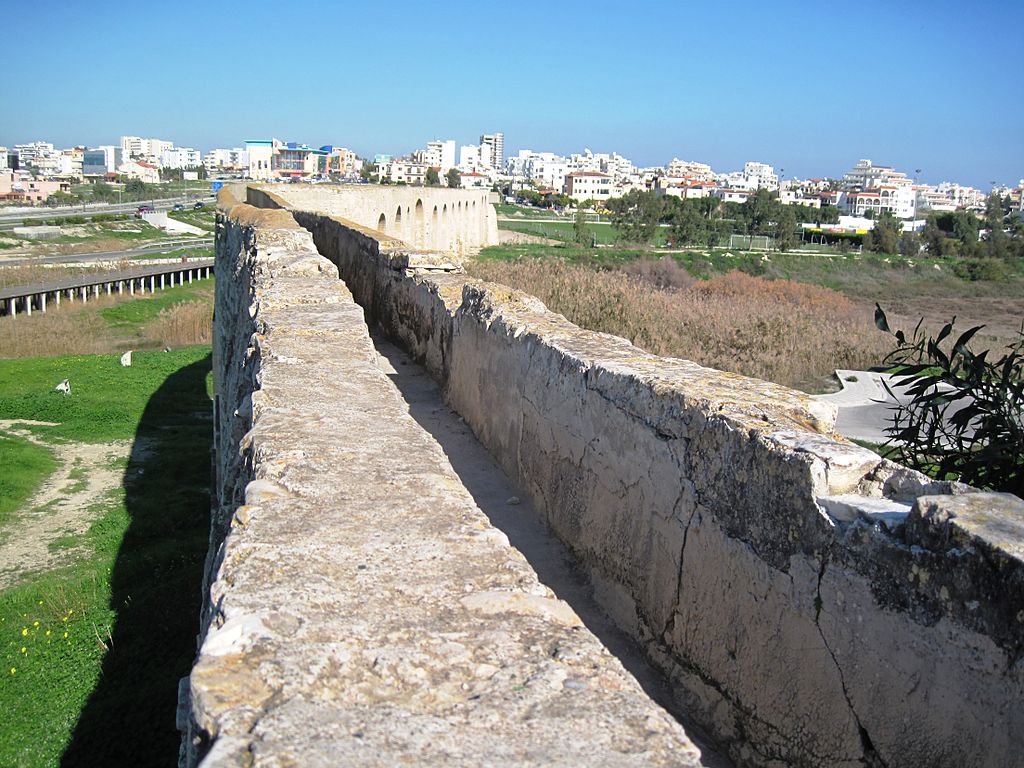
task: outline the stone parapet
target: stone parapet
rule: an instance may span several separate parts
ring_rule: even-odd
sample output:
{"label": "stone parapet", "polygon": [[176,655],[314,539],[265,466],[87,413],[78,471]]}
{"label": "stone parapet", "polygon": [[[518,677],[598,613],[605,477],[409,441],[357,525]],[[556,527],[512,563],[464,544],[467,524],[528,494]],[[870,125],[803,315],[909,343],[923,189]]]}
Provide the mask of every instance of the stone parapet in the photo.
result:
{"label": "stone parapet", "polygon": [[552,530],[576,553],[608,610],[674,683],[679,708],[711,730],[739,763],[755,765],[999,766],[1013,764],[1024,752],[1024,664],[1024,569],[1020,532],[1024,501],[928,479],[833,435],[834,413],[800,392],[643,353],[622,339],[578,329],[531,297],[505,287],[403,266],[395,251],[404,247],[335,215],[290,206],[296,221],[312,234],[319,252],[334,263],[370,322],[381,327],[442,382],[450,404],[544,513]]}
{"label": "stone parapet", "polygon": [[439,445],[417,423],[377,362],[363,315],[332,264],[318,255],[310,235],[284,211],[255,209],[223,194],[218,222],[215,340],[215,490],[200,651],[181,700],[182,766],[278,765],[700,765],[700,754],[676,720],[654,703],[565,603],[553,595],[503,533],[493,528],[460,481]]}

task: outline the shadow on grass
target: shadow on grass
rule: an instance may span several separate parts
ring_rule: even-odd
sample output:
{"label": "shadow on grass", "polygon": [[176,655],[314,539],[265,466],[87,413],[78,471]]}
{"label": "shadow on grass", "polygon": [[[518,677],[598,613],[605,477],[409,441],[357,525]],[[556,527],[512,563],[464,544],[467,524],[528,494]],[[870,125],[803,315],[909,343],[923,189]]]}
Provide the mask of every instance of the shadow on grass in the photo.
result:
{"label": "shadow on grass", "polygon": [[135,766],[176,766],[180,736],[175,725],[178,679],[188,674],[193,661],[200,606],[201,571],[207,546],[209,495],[210,405],[204,381],[211,365],[209,356],[170,375],[149,400],[142,416],[124,478],[125,504],[131,520],[111,573],[111,606],[118,614],[110,637],[97,638],[108,646],[99,680],[80,716],[61,766],[128,765]]}

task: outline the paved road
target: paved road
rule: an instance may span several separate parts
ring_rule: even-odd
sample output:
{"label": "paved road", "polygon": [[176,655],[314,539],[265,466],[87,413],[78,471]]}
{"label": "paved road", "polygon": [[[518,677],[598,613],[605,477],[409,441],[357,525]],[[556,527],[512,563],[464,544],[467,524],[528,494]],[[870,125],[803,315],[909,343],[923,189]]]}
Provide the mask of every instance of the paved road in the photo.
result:
{"label": "paved road", "polygon": [[[836,431],[847,437],[880,444],[886,441],[885,429],[892,424],[893,411],[899,406],[901,391],[893,386],[891,375],[866,371],[839,370],[835,371],[843,387],[840,392],[815,396],[819,399],[834,403],[839,409],[836,425]],[[886,390],[883,382],[888,382],[898,397],[893,397]]]}
{"label": "paved road", "polygon": [[25,219],[46,219],[77,216],[90,216],[100,214],[111,214],[134,213],[141,204],[151,205],[157,211],[171,210],[176,203],[190,207],[200,200],[210,206],[214,198],[210,193],[205,192],[201,194],[172,198],[109,204],[90,204],[83,206],[71,206],[51,208],[45,207],[34,207],[27,210],[23,208],[15,212],[0,209],[0,230],[8,230],[21,225]]}
{"label": "paved road", "polygon": [[177,240],[167,241],[128,250],[66,254],[8,259],[0,258],[0,267],[35,266],[40,265],[78,263],[94,261],[115,261],[128,260],[149,255],[179,251],[213,247],[213,238],[199,240],[191,238],[186,240]]}
{"label": "paved road", "polygon": [[[885,430],[893,424],[893,414],[900,404],[908,401],[907,388],[894,385],[892,375],[867,371],[837,370],[836,373],[843,387],[841,391],[825,395],[816,395],[818,399],[835,403],[839,409],[836,424],[836,431],[848,438],[880,444],[887,440]],[[947,420],[967,404],[967,400],[951,403],[946,415]],[[892,393],[887,392],[883,382],[887,382]]]}

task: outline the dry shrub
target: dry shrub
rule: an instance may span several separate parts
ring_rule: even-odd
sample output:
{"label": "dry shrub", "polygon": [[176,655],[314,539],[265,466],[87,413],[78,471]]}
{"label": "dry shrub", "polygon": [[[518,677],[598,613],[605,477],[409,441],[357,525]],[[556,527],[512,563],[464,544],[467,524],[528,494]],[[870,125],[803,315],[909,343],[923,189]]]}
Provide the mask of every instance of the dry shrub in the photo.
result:
{"label": "dry shrub", "polygon": [[89,267],[69,267],[61,265],[44,266],[40,265],[32,266],[8,267],[0,267],[0,288],[46,283],[72,276],[111,271],[110,265],[100,265]]}
{"label": "dry shrub", "polygon": [[826,389],[836,368],[862,369],[878,363],[891,347],[888,337],[874,328],[872,307],[857,305],[836,291],[782,280],[771,281],[736,272],[697,282],[687,289],[665,290],[621,272],[600,272],[554,260],[527,260],[515,262],[477,262],[468,267],[473,276],[516,287],[540,298],[547,306],[582,327],[618,335],[655,354],[692,360],[701,364],[812,391]]}
{"label": "dry shrub", "polygon": [[113,303],[111,299],[92,300],[89,305],[64,303],[59,307],[52,304],[46,313],[37,312],[30,316],[23,314],[0,317],[0,358],[13,358],[46,355],[51,356],[73,354],[103,354],[115,352],[116,348],[110,340],[105,321],[94,309],[98,305]]}
{"label": "dry shrub", "polygon": [[689,288],[695,283],[695,279],[671,256],[666,255],[659,259],[643,258],[628,263],[621,268],[622,272],[631,277],[641,280],[658,288],[667,289]]}
{"label": "dry shrub", "polygon": [[213,302],[205,301],[190,301],[173,305],[160,311],[157,317],[146,325],[144,333],[147,341],[156,345],[177,347],[212,343]]}

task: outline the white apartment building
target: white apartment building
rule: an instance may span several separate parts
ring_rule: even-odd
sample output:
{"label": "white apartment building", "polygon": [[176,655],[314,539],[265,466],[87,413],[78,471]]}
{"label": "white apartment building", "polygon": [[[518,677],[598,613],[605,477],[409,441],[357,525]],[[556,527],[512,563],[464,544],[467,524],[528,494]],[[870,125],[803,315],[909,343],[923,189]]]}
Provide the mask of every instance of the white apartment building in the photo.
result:
{"label": "white apartment building", "polygon": [[247,176],[251,179],[261,181],[270,180],[275,175],[272,166],[272,159],[276,149],[284,144],[275,138],[266,140],[246,140],[245,149],[248,160],[248,167]]}
{"label": "white apartment building", "polygon": [[478,145],[464,145],[459,148],[459,162],[457,168],[462,174],[480,174],[492,179],[496,174],[496,169],[491,165],[492,155],[489,147]]}
{"label": "white apartment building", "polygon": [[755,184],[754,189],[766,189],[773,190],[778,188],[779,184],[779,179],[772,166],[768,164],[759,162],[746,162],[744,165],[743,174],[745,178],[753,180]]}
{"label": "white apartment building", "polygon": [[59,154],[55,149],[53,144],[48,142],[38,141],[34,142],[22,144],[17,144],[13,147],[19,157],[19,163],[22,168],[31,165],[39,167],[49,164],[50,159]]}
{"label": "white apartment building", "polygon": [[147,139],[135,136],[120,136],[120,144],[124,157],[142,159],[152,163],[157,163],[163,153],[174,148],[173,142],[154,138]]}
{"label": "white apartment building", "polygon": [[480,136],[480,147],[482,162],[485,161],[489,167],[499,171],[503,169],[505,165],[504,156],[504,135],[501,131],[493,134],[484,134]]}
{"label": "white apartment building", "polygon": [[689,177],[681,177],[659,176],[654,179],[652,189],[658,197],[670,196],[677,197],[684,200],[689,199],[699,199],[711,196],[716,187],[715,182],[706,182],[694,181]]}
{"label": "white apartment building", "polygon": [[709,182],[714,180],[715,175],[710,165],[701,162],[679,160],[678,158],[673,158],[665,169],[667,177],[691,179],[695,181],[704,181]]}
{"label": "white apartment building", "polygon": [[425,150],[418,150],[413,153],[413,157],[416,163],[439,169],[439,174],[443,176],[456,165],[456,144],[454,140],[433,140],[428,142]]}
{"label": "white apartment building", "polygon": [[639,179],[639,177],[632,162],[616,153],[594,153],[589,148],[585,148],[583,154],[573,154],[568,157],[567,165],[570,172],[592,172],[605,173],[613,177],[615,181]]}
{"label": "white apartment building", "polygon": [[206,169],[210,171],[221,169],[242,169],[248,167],[248,156],[245,150],[241,148],[216,148],[211,150],[203,156],[203,164]]}
{"label": "white apartment building", "polygon": [[83,164],[84,152],[83,148],[77,147],[76,148],[66,149],[61,152],[59,159],[59,170],[57,175],[67,178],[74,178],[81,179],[83,174]]}
{"label": "white apartment building", "polygon": [[614,179],[611,174],[594,171],[579,171],[568,173],[565,177],[564,194],[581,202],[588,199],[599,201],[607,200],[619,194],[614,185]]}
{"label": "white apartment building", "polygon": [[429,166],[425,164],[406,160],[395,160],[388,162],[376,163],[375,172],[382,180],[386,179],[395,184],[400,183],[411,185],[423,185],[425,182],[427,169],[434,166]]}
{"label": "white apartment building", "polygon": [[779,198],[780,204],[789,205],[799,205],[814,208],[821,208],[821,200],[820,196],[808,196],[803,194],[797,187],[780,190]]}
{"label": "white apartment building", "polygon": [[909,219],[914,217],[916,209],[916,196],[912,187],[901,187],[893,185],[884,185],[865,189],[845,192],[840,196],[839,207],[844,213],[857,217],[872,215],[876,218],[886,211],[901,219]]}
{"label": "white apartment building", "polygon": [[956,210],[957,206],[952,198],[930,186],[924,185],[915,187],[916,205],[917,209],[922,210],[927,210],[939,212],[952,212]]}
{"label": "white apartment building", "polygon": [[874,165],[870,159],[860,159],[851,170],[844,175],[843,181],[848,187],[866,189],[878,187],[885,185],[893,186],[912,185],[912,180],[904,173],[895,171],[892,167]]}
{"label": "white apartment building", "polygon": [[528,181],[543,187],[560,190],[564,188],[566,175],[569,171],[567,159],[549,152],[535,152],[527,149],[520,150],[517,156],[508,160],[508,171],[511,176]]}
{"label": "white apartment building", "polygon": [[956,208],[975,209],[983,209],[986,203],[987,195],[979,189],[950,182],[942,182],[935,187],[935,191],[944,195],[953,202]]}
{"label": "white apartment building", "polygon": [[901,219],[913,219],[916,214],[916,194],[912,180],[904,173],[895,171],[892,167],[874,165],[870,159],[860,159],[844,177],[843,181],[849,191],[840,196],[839,207],[849,215],[862,216],[869,212],[878,215],[886,210]]}
{"label": "white apartment building", "polygon": [[160,153],[158,166],[162,168],[172,168],[176,169],[197,167],[202,165],[202,156],[200,151],[190,148],[176,148],[172,149],[167,149]]}
{"label": "white apartment building", "polygon": [[725,202],[745,203],[750,196],[752,190],[748,189],[741,189],[722,187],[716,187],[711,191],[711,196],[720,199]]}

